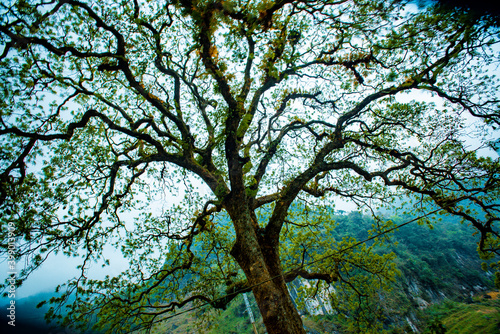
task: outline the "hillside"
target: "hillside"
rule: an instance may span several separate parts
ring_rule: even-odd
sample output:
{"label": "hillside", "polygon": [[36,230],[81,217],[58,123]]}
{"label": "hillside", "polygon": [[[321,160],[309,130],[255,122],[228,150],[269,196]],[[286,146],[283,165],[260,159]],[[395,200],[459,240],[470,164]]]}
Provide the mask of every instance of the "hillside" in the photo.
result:
{"label": "hillside", "polygon": [[[475,323],[476,328],[481,328],[481,333],[496,333],[500,308],[498,302],[491,301],[486,305],[482,297],[486,291],[494,290],[492,273],[483,271],[476,250],[477,245],[468,227],[451,218],[447,218],[433,225],[432,229],[415,223],[403,227],[394,234],[393,243],[386,247],[377,250],[382,253],[394,252],[397,256],[396,263],[401,273],[391,291],[380,291],[375,302],[379,306],[377,318],[382,319],[384,329],[389,333],[432,333],[432,325],[438,321],[451,330],[449,333],[472,333],[464,331],[456,332],[457,328],[469,328],[462,323],[472,324],[468,317],[472,317],[489,320],[484,323],[479,319]],[[243,300],[240,296],[234,300],[226,310],[215,316],[211,320],[199,323],[198,328],[192,318],[201,319],[195,312],[186,313],[157,325],[151,333],[254,333],[244,306]],[[305,326],[309,333],[349,333],[345,323],[345,317],[340,317],[328,307],[322,311],[299,307]],[[368,217],[355,212],[334,217],[339,226],[334,232],[338,238],[349,235],[361,240],[367,237],[367,231],[374,222]],[[258,333],[266,332],[254,301],[252,309],[257,322]],[[397,224],[409,218],[397,217],[390,217]]]}
{"label": "hillside", "polygon": [[421,314],[422,318],[426,319],[428,325],[425,334],[433,333],[464,334],[474,333],[489,334],[495,334],[500,332],[500,301],[498,298],[498,292],[482,294],[473,298],[467,303],[461,303],[448,300],[430,307]]}
{"label": "hillside", "polygon": [[[447,218],[434,225],[432,230],[426,226],[420,226],[415,223],[403,227],[395,233],[391,243],[384,247],[376,250],[381,253],[395,252],[397,266],[401,273],[391,291],[380,291],[372,302],[377,305],[374,320],[383,321],[383,328],[390,333],[496,333],[500,322],[500,303],[498,299],[483,297],[485,292],[493,290],[492,275],[481,270],[481,263],[476,252],[476,244],[467,227],[452,219]],[[237,296],[224,312],[211,312],[208,317],[204,308],[179,315],[157,324],[150,333],[209,333],[213,334],[242,333],[254,333],[242,296]],[[346,321],[346,315],[339,316],[328,304],[328,300],[316,298],[303,303],[299,301],[294,289],[304,283],[297,280],[289,288],[298,303],[304,324],[309,333],[350,333]],[[359,213],[354,212],[334,217],[339,226],[332,232],[337,239],[343,236],[355,236],[359,241],[367,237],[366,231],[373,223],[372,219]],[[41,300],[51,298],[51,294],[41,294],[17,301],[19,312],[18,323],[37,327],[37,333],[49,333],[49,328],[43,324],[42,316],[45,309],[39,310],[34,307]],[[258,333],[266,333],[252,293],[248,294]],[[402,217],[390,217],[397,224],[406,220]],[[439,332],[443,325],[449,331]],[[25,332],[33,332],[31,327]]]}

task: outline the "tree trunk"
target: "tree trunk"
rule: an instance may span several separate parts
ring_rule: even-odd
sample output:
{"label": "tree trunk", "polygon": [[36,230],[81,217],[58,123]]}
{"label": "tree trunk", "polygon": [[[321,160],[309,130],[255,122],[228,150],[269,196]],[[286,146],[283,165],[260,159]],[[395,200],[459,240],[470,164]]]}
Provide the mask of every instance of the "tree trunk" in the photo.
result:
{"label": "tree trunk", "polygon": [[282,276],[280,276],[267,283],[254,287],[253,292],[260,310],[264,323],[269,334],[280,333],[305,333],[302,321],[299,314],[292,301]]}
{"label": "tree trunk", "polygon": [[301,318],[293,303],[282,274],[278,251],[279,244],[275,242],[274,246],[261,238],[259,239],[255,231],[255,225],[251,223],[250,219],[245,222],[239,221],[233,222],[237,231],[237,239],[231,253],[245,273],[249,284],[254,287],[252,289],[261,313],[264,323],[269,334],[305,334]]}

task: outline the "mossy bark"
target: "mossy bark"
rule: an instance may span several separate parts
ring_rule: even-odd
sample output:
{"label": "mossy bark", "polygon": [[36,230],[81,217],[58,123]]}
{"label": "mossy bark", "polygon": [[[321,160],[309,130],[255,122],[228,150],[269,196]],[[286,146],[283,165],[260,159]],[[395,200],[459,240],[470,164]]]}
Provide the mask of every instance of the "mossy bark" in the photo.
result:
{"label": "mossy bark", "polygon": [[269,240],[260,228],[246,205],[238,205],[234,203],[229,209],[236,231],[237,239],[232,249],[231,253],[244,272],[252,289],[268,333],[273,334],[292,334],[305,333],[300,315],[293,303],[284,279],[279,257],[279,243]]}

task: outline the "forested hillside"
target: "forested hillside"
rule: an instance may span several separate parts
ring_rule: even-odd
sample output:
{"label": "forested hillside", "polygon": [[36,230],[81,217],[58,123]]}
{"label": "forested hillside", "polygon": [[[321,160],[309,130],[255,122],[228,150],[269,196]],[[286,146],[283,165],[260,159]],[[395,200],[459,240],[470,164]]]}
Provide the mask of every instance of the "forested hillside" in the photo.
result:
{"label": "forested hillside", "polygon": [[[493,275],[481,269],[481,260],[477,257],[476,245],[470,235],[470,230],[456,219],[448,217],[432,225],[432,229],[413,223],[405,226],[396,231],[390,244],[385,247],[379,247],[376,252],[385,253],[394,252],[396,256],[396,264],[401,273],[391,291],[379,291],[371,306],[372,314],[362,315],[383,321],[385,329],[393,333],[400,333],[417,331],[422,332],[437,323],[435,319],[443,319],[451,329],[458,320],[453,318],[453,314],[458,313],[467,316],[467,304],[474,306],[474,312],[489,315],[485,325],[491,326],[493,320],[495,326],[500,323],[499,302],[485,298],[484,293],[493,289]],[[227,309],[204,320],[204,309],[200,309],[177,316],[156,325],[152,333],[252,333],[253,331],[243,299],[240,295],[231,303]],[[304,324],[310,333],[347,333],[345,314],[340,316],[331,306],[315,309],[313,299],[304,302],[303,298],[295,298],[303,318]],[[337,239],[348,235],[364,241],[368,236],[367,232],[373,223],[372,219],[357,212],[335,215],[337,227],[333,232]],[[20,325],[30,325],[40,329],[43,323],[43,313],[47,308],[40,310],[35,307],[41,300],[51,298],[52,294],[40,294],[18,301]],[[259,312],[252,295],[248,295],[259,333],[265,332]],[[391,216],[391,220],[398,224],[410,219],[409,217],[399,217]],[[490,304],[483,306],[478,302],[481,300]],[[301,285],[298,281],[294,281],[294,288]],[[328,305],[328,300],[322,299],[322,303]]]}
{"label": "forested hillside", "polygon": [[[376,251],[380,253],[396,253],[395,261],[400,273],[391,291],[379,291],[369,304],[360,308],[365,314],[342,314],[330,306],[325,298],[308,298],[307,302],[292,291],[303,319],[304,325],[309,333],[350,333],[348,318],[363,317],[383,322],[384,329],[389,333],[449,333],[436,331],[440,328],[455,328],[450,333],[469,333],[470,328],[459,323],[466,316],[468,325],[475,324],[482,333],[496,333],[500,322],[500,302],[494,298],[490,298],[484,293],[494,290],[493,273],[481,269],[482,262],[477,255],[477,246],[470,234],[470,230],[456,219],[445,216],[442,221],[435,221],[431,226],[420,226],[415,222],[405,226],[396,231],[390,243],[385,247],[378,247]],[[205,310],[199,309],[178,315],[156,325],[152,333],[254,333],[242,296],[238,296],[225,311],[207,317]],[[338,224],[334,232],[336,240],[349,235],[361,241],[369,237],[367,232],[374,222],[370,217],[356,212],[335,215],[335,220]],[[248,293],[258,333],[266,333],[253,297]],[[412,218],[393,216],[389,218],[398,225]],[[295,290],[302,284],[297,279],[288,289]],[[472,322],[467,318],[471,313],[476,322]],[[464,331],[457,331],[457,324]]]}

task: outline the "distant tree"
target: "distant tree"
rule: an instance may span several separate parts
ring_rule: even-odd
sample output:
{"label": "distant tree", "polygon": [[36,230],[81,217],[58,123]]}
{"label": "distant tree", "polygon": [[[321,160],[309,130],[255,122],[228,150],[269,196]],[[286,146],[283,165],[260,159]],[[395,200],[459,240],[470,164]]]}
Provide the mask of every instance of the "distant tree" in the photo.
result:
{"label": "distant tree", "polygon": [[434,320],[429,326],[426,331],[425,333],[436,334],[445,334],[447,331],[445,326],[438,320]]}
{"label": "distant tree", "polygon": [[[0,141],[0,194],[2,251],[7,257],[12,239],[17,241],[15,258],[27,264],[18,277],[20,284],[53,253],[82,257],[81,274],[68,283],[60,302],[73,295],[66,323],[82,323],[95,318],[99,327],[111,332],[127,332],[152,325],[165,315],[185,305],[207,304],[221,309],[240,292],[253,291],[268,333],[304,333],[302,322],[285,284],[299,277],[316,282],[311,289],[332,285],[349,289],[358,301],[395,275],[390,256],[378,256],[366,245],[356,246],[354,239],[333,240],[326,231],[336,228],[327,209],[339,196],[370,210],[397,197],[414,195],[418,200],[415,209],[425,211],[429,203],[463,219],[480,235],[479,251],[485,258],[498,253],[499,161],[477,155],[478,147],[484,148],[493,129],[500,125],[498,80],[492,72],[499,67],[499,33],[492,18],[457,10],[446,11],[430,6],[418,8],[410,1],[253,1],[189,0],[159,1],[13,0],[0,3]],[[87,277],[92,261],[109,262],[103,249],[107,244],[121,250],[131,264],[121,275],[96,281]],[[152,201],[164,195],[181,196],[178,205],[164,204],[162,215],[152,209]],[[207,194],[194,188],[201,181],[211,192]],[[392,226],[382,222],[370,233]],[[475,146],[464,140],[473,137]]]}

